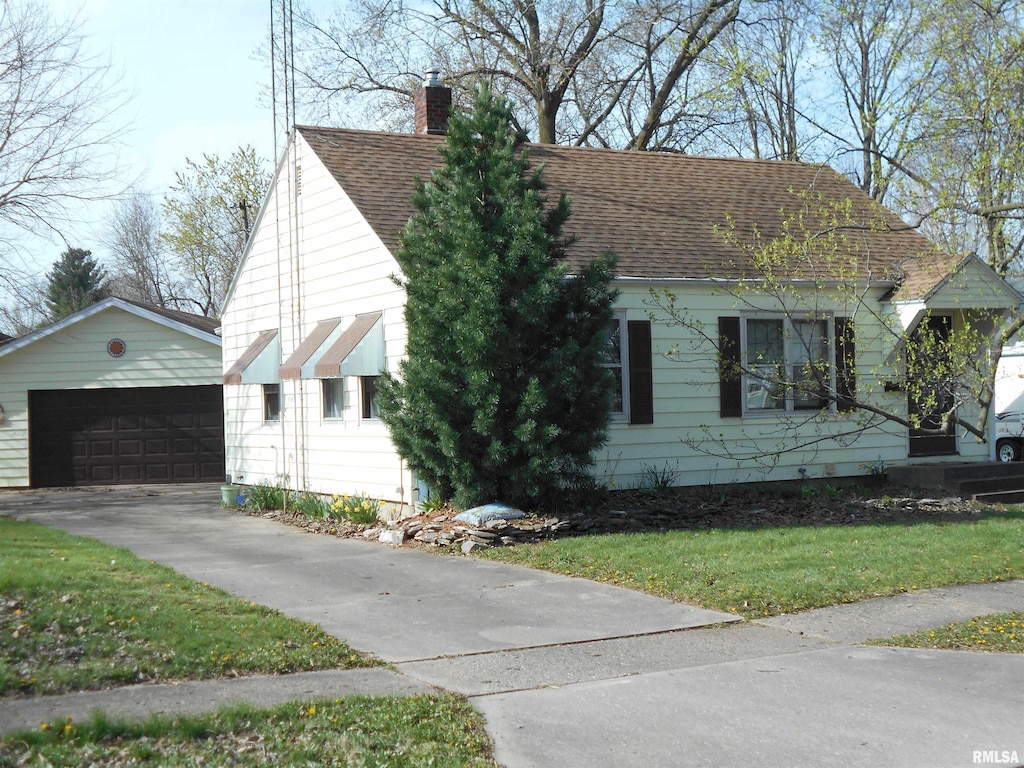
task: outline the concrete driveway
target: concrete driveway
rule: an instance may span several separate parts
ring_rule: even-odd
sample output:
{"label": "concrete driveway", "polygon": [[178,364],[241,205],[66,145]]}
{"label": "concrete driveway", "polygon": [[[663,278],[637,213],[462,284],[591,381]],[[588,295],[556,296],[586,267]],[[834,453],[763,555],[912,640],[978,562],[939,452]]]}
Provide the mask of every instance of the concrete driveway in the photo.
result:
{"label": "concrete driveway", "polygon": [[919,595],[928,610],[879,600],[756,623],[735,622],[735,617],[592,582],[462,557],[446,557],[323,536],[221,509],[217,486],[137,487],[72,491],[0,492],[0,512],[93,537],[170,566],[191,577],[320,625],[356,648],[393,662],[410,683],[434,685],[466,694],[486,716],[498,760],[509,768],[560,766],[922,766],[1016,765],[1024,759],[1024,656],[868,648],[854,643],[936,621],[1000,610],[1024,610],[1024,581],[959,592],[935,591]]}

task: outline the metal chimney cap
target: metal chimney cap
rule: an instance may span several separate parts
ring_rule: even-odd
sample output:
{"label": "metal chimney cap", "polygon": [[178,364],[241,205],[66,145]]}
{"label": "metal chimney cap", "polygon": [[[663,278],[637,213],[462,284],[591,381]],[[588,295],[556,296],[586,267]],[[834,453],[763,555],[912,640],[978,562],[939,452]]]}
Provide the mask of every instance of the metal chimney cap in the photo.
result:
{"label": "metal chimney cap", "polygon": [[424,87],[442,87],[443,84],[440,78],[440,69],[436,67],[426,69],[425,74]]}

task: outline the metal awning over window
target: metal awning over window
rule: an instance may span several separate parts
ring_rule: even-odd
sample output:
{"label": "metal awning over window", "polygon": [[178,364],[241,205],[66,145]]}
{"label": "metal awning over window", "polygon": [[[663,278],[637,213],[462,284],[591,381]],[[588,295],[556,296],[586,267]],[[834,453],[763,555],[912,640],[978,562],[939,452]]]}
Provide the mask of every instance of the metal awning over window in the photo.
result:
{"label": "metal awning over window", "polygon": [[280,379],[284,380],[289,379],[308,378],[312,377],[312,371],[314,356],[323,346],[337,338],[335,332],[341,321],[340,317],[319,322],[309,335],[302,342],[282,365],[279,370]]}
{"label": "metal awning over window", "polygon": [[382,311],[358,315],[339,337],[323,354],[315,364],[314,375],[319,378],[325,378],[341,376],[371,376],[379,374],[385,368],[385,353]]}
{"label": "metal awning over window", "polygon": [[262,331],[224,375],[224,384],[263,384],[276,383],[278,379],[278,369],[280,361],[280,342],[277,329]]}

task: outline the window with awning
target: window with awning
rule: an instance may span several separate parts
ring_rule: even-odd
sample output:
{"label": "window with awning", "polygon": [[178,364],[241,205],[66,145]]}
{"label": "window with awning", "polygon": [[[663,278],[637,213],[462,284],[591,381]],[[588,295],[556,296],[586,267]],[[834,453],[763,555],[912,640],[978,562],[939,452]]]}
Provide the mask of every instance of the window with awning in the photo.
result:
{"label": "window with awning", "polygon": [[377,376],[385,367],[385,351],[382,312],[357,315],[353,321],[323,353],[317,360],[314,367],[314,377],[325,378],[343,376]]}
{"label": "window with awning", "polygon": [[277,329],[262,331],[224,375],[224,384],[270,384],[278,382],[278,369],[280,365],[280,341]]}
{"label": "window with awning", "polygon": [[282,365],[279,370],[279,375],[282,380],[313,377],[313,368],[319,351],[323,348],[327,347],[337,339],[341,318],[334,318],[319,322],[309,334]]}

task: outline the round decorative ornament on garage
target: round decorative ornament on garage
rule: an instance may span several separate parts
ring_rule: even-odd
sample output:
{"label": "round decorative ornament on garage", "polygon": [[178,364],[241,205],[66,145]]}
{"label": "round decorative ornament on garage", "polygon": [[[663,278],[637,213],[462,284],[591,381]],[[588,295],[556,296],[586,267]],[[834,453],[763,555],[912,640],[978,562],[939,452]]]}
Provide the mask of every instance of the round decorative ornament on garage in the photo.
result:
{"label": "round decorative ornament on garage", "polygon": [[107,342],[107,351],[110,356],[117,358],[122,357],[126,351],[126,345],[124,341],[118,338],[114,338]]}

